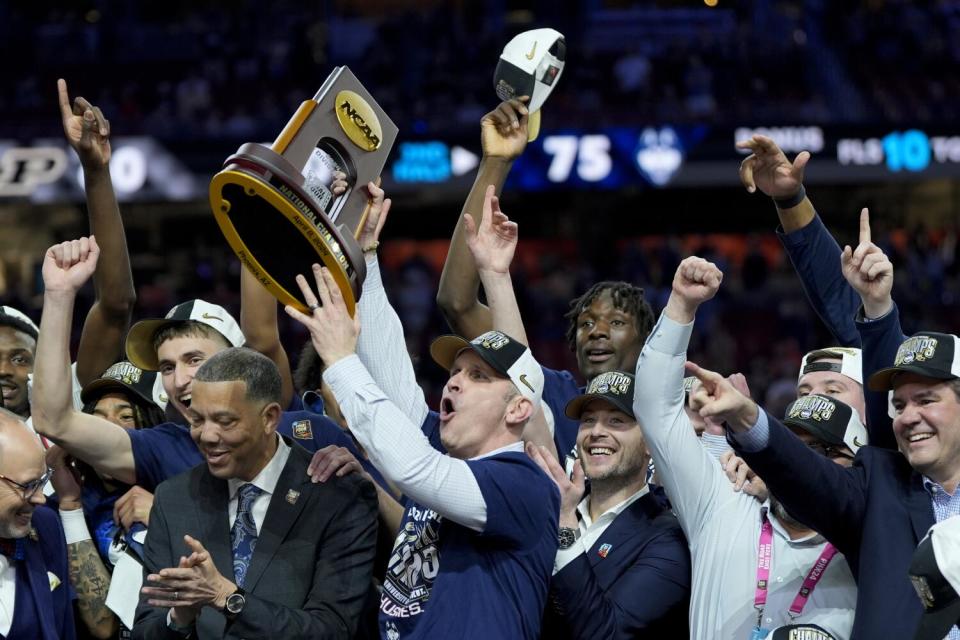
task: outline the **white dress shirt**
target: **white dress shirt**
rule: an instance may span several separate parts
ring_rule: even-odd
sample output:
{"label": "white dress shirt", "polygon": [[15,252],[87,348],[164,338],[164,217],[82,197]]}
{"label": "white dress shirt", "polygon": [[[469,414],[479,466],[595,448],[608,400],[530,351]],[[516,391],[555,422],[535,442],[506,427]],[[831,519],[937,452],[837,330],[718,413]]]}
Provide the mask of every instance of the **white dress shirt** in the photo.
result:
{"label": "white dress shirt", "polygon": [[557,573],[581,554],[588,552],[599,539],[614,520],[618,516],[637,500],[649,493],[649,485],[644,485],[638,492],[601,514],[596,521],[592,520],[590,514],[590,495],[584,498],[578,505],[577,509],[581,517],[578,526],[581,535],[568,549],[558,549],[553,570],[553,574]]}
{"label": "white dress shirt", "polygon": [[[289,457],[291,449],[280,436],[276,435],[278,443],[277,449],[270,462],[249,482],[261,489],[261,493],[254,499],[251,509],[258,536],[263,523],[273,494],[282,471]],[[248,483],[244,480],[232,478],[228,480],[229,499],[228,508],[229,527],[232,528],[237,516],[238,506],[237,494],[240,487]]]}
{"label": "white dress shirt", "polygon": [[0,634],[6,636],[9,632],[12,625],[14,613],[16,590],[16,561],[12,562],[4,555],[0,555]]}
{"label": "white dress shirt", "polygon": [[[640,354],[636,372],[634,410],[657,468],[659,481],[670,499],[690,545],[693,574],[690,613],[690,634],[697,640],[747,640],[758,622],[754,603],[757,575],[757,562],[763,505],[742,492],[735,492],[720,466],[698,439],[683,409],[684,395],[682,384],[687,348],[693,324],[680,325],[662,314]],[[827,568],[798,618],[791,620],[788,611],[805,578],[827,543],[818,535],[793,541],[775,517],[770,518],[774,530],[769,589],[761,623],[766,630],[793,623],[816,623],[841,640],[848,638],[852,629],[857,589],[845,558],[838,553]]]}

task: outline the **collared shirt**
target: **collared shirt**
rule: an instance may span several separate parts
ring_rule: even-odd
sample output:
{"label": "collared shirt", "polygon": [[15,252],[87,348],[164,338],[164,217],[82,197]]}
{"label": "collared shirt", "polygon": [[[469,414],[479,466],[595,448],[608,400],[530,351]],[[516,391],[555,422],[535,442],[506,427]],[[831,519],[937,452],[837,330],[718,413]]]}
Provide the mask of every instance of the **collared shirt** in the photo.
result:
{"label": "collared shirt", "polygon": [[[754,605],[762,511],[766,507],[742,492],[735,492],[720,466],[698,439],[683,409],[684,395],[682,384],[686,351],[693,325],[680,325],[662,314],[640,355],[636,372],[634,410],[658,470],[659,480],[670,499],[690,544],[693,568],[690,619],[690,636],[699,640],[749,639],[758,622]],[[805,578],[827,543],[819,536],[793,541],[774,516],[770,518],[774,530],[769,589],[761,623],[766,630],[794,623],[816,623],[840,639],[850,638],[856,602],[856,586],[845,558],[839,554],[830,563],[799,617],[792,621],[788,611]]]}
{"label": "collared shirt", "polygon": [[[270,461],[250,482],[263,491],[254,499],[251,511],[259,535],[271,498],[290,454],[290,448],[278,434],[276,436],[278,444],[276,452]],[[228,506],[229,525],[231,529],[237,516],[238,505],[237,494],[240,487],[248,483],[244,480],[232,478],[228,480],[229,499]]]}
{"label": "collared shirt", "polygon": [[568,549],[558,549],[554,565],[553,574],[557,573],[581,554],[589,551],[610,525],[618,516],[635,502],[649,492],[649,487],[645,484],[641,489],[623,501],[601,514],[596,521],[592,520],[590,514],[590,495],[584,498],[578,505],[577,509],[581,517],[578,526],[581,536]]}
{"label": "collared shirt", "polygon": [[11,562],[9,558],[4,555],[0,555],[0,635],[6,636],[9,632],[11,628],[14,614],[16,590],[16,576],[17,568],[15,562]]}

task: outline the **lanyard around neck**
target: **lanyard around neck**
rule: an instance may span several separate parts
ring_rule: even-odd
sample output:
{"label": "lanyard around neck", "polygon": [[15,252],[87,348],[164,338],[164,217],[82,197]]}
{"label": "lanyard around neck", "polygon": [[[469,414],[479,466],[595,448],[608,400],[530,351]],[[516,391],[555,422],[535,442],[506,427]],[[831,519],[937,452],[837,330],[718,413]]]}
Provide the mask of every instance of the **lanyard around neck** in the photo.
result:
{"label": "lanyard around neck", "polygon": [[[773,548],[773,527],[765,512],[762,517],[762,524],[760,540],[758,547],[757,578],[754,605],[758,612],[758,629],[761,622],[764,609],[766,604]],[[816,562],[807,574],[789,609],[790,616],[794,618],[801,614],[808,600],[829,564],[838,551],[832,544],[827,543]]]}

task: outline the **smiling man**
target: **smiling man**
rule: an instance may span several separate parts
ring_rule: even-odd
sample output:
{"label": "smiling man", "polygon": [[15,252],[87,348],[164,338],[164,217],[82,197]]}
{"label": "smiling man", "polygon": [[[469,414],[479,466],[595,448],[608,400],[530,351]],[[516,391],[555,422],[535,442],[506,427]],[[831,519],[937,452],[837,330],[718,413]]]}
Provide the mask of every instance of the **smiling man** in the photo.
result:
{"label": "smiling man", "polygon": [[[537,639],[557,542],[558,495],[554,484],[523,451],[522,431],[539,403],[544,375],[528,348],[501,332],[490,331],[469,342],[455,336],[439,337],[430,347],[434,360],[451,373],[443,391],[438,421],[440,445],[449,455],[436,450],[420,427],[429,411],[422,397],[405,412],[385,395],[356,354],[360,315],[349,318],[341,294],[328,271],[314,264],[317,295],[302,276],[297,276],[304,300],[313,312],[308,316],[288,306],[286,312],[309,329],[315,350],[327,365],[322,378],[330,386],[353,433],[375,466],[408,498],[385,577],[380,605],[380,636],[389,640],[423,638]],[[399,323],[395,313],[384,313],[371,327]],[[413,367],[407,354],[401,364],[409,375]],[[399,351],[405,350],[402,338],[390,346]]]}
{"label": "smiling man", "polygon": [[[90,277],[97,264],[99,249],[92,239],[83,238],[50,248],[43,263],[44,303],[35,369],[33,411],[36,430],[99,472],[127,484],[136,484],[151,492],[164,480],[200,463],[202,457],[185,424],[167,422],[142,430],[128,430],[98,416],[83,413],[72,405],[69,359],[71,321],[76,293]],[[180,414],[184,416],[192,401],[192,384],[198,368],[213,355],[230,347],[243,344],[243,335],[234,319],[221,307],[198,299],[175,306],[165,318],[140,321],[132,327],[127,338],[128,357],[133,364],[146,371],[160,371],[164,392]],[[304,411],[281,413],[278,432],[311,451],[333,444],[356,451],[354,445],[335,423],[323,416]]]}
{"label": "smiling man", "polygon": [[193,381],[190,406],[186,408],[191,434],[206,463],[159,485],[150,519],[151,525],[144,552],[145,584],[132,637],[145,639],[179,637],[268,639],[285,637],[352,638],[371,582],[376,536],[376,495],[372,485],[357,474],[332,478],[326,483],[311,483],[306,474],[311,454],[275,432],[281,418],[281,378],[273,361],[245,347],[219,351],[200,367]]}
{"label": "smiling man", "polygon": [[[649,453],[632,408],[634,378],[630,373],[605,372],[592,379],[585,393],[568,403],[565,415],[580,422],[577,444],[581,455],[571,480],[553,457],[529,443],[527,452],[556,483],[561,493],[559,548],[555,559],[549,606],[544,621],[544,638],[581,639],[595,638],[630,639],[642,634],[652,637],[686,637],[690,581],[690,563],[686,540],[675,516],[651,493],[646,481]],[[590,479],[590,493],[585,498],[585,477]]]}

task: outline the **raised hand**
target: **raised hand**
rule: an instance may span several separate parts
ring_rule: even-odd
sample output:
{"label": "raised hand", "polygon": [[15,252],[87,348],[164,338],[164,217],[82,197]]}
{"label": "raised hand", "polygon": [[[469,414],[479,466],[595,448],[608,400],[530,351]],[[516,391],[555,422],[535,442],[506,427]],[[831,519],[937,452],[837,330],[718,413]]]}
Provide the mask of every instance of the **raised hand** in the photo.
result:
{"label": "raised hand", "polygon": [[327,268],[314,263],[313,273],[317,288],[316,295],[303,275],[297,275],[296,279],[306,304],[313,311],[309,316],[289,305],[284,308],[287,314],[305,326],[310,332],[312,344],[323,362],[328,368],[341,359],[355,353],[360,327],[359,311],[352,319],[348,312],[340,289]]}
{"label": "raised hand", "polygon": [[841,267],[845,279],[859,294],[863,303],[865,315],[870,318],[879,318],[886,314],[892,307],[893,266],[886,254],[872,242],[868,208],[863,208],[860,215],[859,244],[855,250],[848,245],[844,248],[841,258]]}
{"label": "raised hand", "polygon": [[110,135],[110,124],[100,109],[81,97],[75,98],[71,107],[65,80],[59,78],[58,84],[59,103],[65,137],[69,145],[75,149],[85,170],[104,167],[108,165],[111,156]]}
{"label": "raised hand", "polygon": [[482,272],[487,271],[499,274],[508,274],[518,241],[518,228],[516,223],[511,221],[500,209],[494,186],[490,185],[486,190],[483,209],[479,227],[471,214],[464,214],[464,220],[468,234],[467,243],[475,261],[478,271]]}
{"label": "raised hand", "polygon": [[529,113],[525,104],[529,101],[529,96],[523,96],[500,103],[497,108],[485,115],[481,120],[481,141],[484,158],[500,158],[506,160],[513,160],[522,154],[527,144]]}
{"label": "raised hand", "polygon": [[754,135],[750,139],[736,143],[736,148],[748,150],[752,153],[740,165],[739,173],[741,181],[748,192],[753,193],[758,189],[763,193],[774,198],[789,198],[797,194],[802,186],[805,167],[810,158],[810,152],[804,151],[798,154],[792,163],[771,138],[760,135]]}
{"label": "raised hand", "polygon": [[369,210],[357,237],[358,244],[364,252],[373,251],[379,246],[379,236],[387,218],[392,203],[391,199],[385,197],[385,191],[372,181],[366,186],[371,197]]}
{"label": "raised hand", "polygon": [[702,303],[712,299],[718,290],[723,278],[723,274],[715,264],[696,256],[690,256],[682,261],[676,271],[672,286],[672,292],[664,312],[676,322],[685,323],[692,321],[697,309]]}
{"label": "raised hand", "polygon": [[715,372],[704,369],[689,360],[685,365],[686,369],[702,383],[691,391],[690,407],[704,417],[726,424],[735,431],[746,431],[758,420],[759,409],[753,401],[738,390],[730,380]]}
{"label": "raised hand", "polygon": [[95,271],[100,252],[94,236],[89,236],[55,245],[49,248],[45,255],[42,268],[42,274],[46,291],[73,292],[79,290]]}
{"label": "raised hand", "polygon": [[559,523],[560,527],[574,528],[578,526],[576,510],[585,492],[585,475],[579,459],[573,464],[572,480],[565,472],[555,457],[544,447],[531,443],[526,443],[526,451],[528,455],[556,484],[560,493],[561,501]]}
{"label": "raised hand", "polygon": [[57,445],[52,445],[46,452],[46,465],[54,470],[50,479],[59,499],[59,508],[65,512],[82,508],[81,495],[82,491],[79,473],[73,465],[72,460],[64,449]]}

